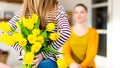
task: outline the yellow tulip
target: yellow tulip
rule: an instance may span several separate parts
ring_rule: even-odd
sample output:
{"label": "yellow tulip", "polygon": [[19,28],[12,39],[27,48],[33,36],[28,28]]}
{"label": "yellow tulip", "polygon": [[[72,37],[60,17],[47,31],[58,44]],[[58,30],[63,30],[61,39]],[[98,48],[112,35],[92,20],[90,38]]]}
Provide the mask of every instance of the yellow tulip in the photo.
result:
{"label": "yellow tulip", "polygon": [[9,36],[8,34],[2,34],[1,37],[1,41],[4,42],[6,41]]}
{"label": "yellow tulip", "polygon": [[34,28],[34,24],[33,24],[29,22],[27,23],[26,23],[25,27],[30,30]]}
{"label": "yellow tulip", "polygon": [[34,54],[31,52],[27,53],[24,57],[24,63],[27,64],[31,64],[34,60]]}
{"label": "yellow tulip", "polygon": [[42,45],[44,42],[44,37],[42,36],[38,36],[37,39],[37,41],[41,42]]}
{"label": "yellow tulip", "polygon": [[32,32],[32,34],[37,35],[41,34],[40,33],[40,29],[34,29]]}
{"label": "yellow tulip", "polygon": [[25,27],[28,22],[29,22],[27,18],[23,17],[22,18],[22,22]]}
{"label": "yellow tulip", "polygon": [[40,42],[37,42],[33,44],[31,48],[31,52],[34,53],[38,52],[41,48],[42,46]]}
{"label": "yellow tulip", "polygon": [[58,58],[57,61],[58,68],[67,68],[67,65],[64,59],[60,58]]}
{"label": "yellow tulip", "polygon": [[60,36],[60,34],[56,33],[51,33],[50,35],[50,39],[54,41],[58,40]]}
{"label": "yellow tulip", "polygon": [[19,42],[18,42],[20,46],[24,47],[25,45],[26,47],[27,41],[25,38],[20,38]]}
{"label": "yellow tulip", "polygon": [[33,23],[37,23],[38,19],[38,15],[37,14],[33,14],[32,17],[32,19]]}
{"label": "yellow tulip", "polygon": [[5,22],[1,22],[0,25],[0,30],[2,30],[6,32],[8,32],[12,29],[11,28],[9,24]]}
{"label": "yellow tulip", "polygon": [[2,36],[0,36],[0,43],[2,40]]}
{"label": "yellow tulip", "polygon": [[50,23],[46,26],[46,30],[49,31],[53,31],[55,28],[55,24],[54,23]]}
{"label": "yellow tulip", "polygon": [[26,28],[31,30],[32,29],[34,28],[34,22],[33,24],[31,20],[24,17],[22,17],[24,27],[26,27]]}
{"label": "yellow tulip", "polygon": [[23,35],[20,33],[14,33],[12,37],[13,37],[13,38],[16,42],[20,40],[20,38],[23,38]]}
{"label": "yellow tulip", "polygon": [[32,29],[34,28],[34,25],[30,24],[26,27],[31,30]]}
{"label": "yellow tulip", "polygon": [[29,43],[34,44],[37,40],[37,39],[36,35],[31,34],[27,36],[29,37],[27,38],[29,42]]}
{"label": "yellow tulip", "polygon": [[1,37],[1,41],[6,44],[10,46],[14,45],[15,43],[14,39],[10,36],[7,34],[3,34]]}
{"label": "yellow tulip", "polygon": [[12,37],[11,37],[7,38],[7,40],[5,41],[5,45],[6,44],[10,46],[14,45],[16,43]]}

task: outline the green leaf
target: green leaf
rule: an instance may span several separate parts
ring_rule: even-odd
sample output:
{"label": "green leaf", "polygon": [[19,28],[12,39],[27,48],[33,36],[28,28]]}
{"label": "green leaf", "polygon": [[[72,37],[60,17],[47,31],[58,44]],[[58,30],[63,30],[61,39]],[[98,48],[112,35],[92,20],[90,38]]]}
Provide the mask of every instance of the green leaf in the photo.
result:
{"label": "green leaf", "polygon": [[39,17],[37,22],[38,23],[36,23],[34,28],[37,29],[39,29],[40,23],[40,19]]}
{"label": "green leaf", "polygon": [[40,34],[45,38],[47,38],[47,31],[45,30]]}
{"label": "green leaf", "polygon": [[57,51],[51,47],[47,47],[42,49],[42,50],[46,51],[48,54],[49,52],[56,55],[62,54],[62,53]]}
{"label": "green leaf", "polygon": [[32,68],[32,65],[30,64],[24,64],[23,63],[22,68]]}
{"label": "green leaf", "polygon": [[22,68],[26,68],[26,65],[24,64],[22,64]]}
{"label": "green leaf", "polygon": [[25,27],[24,28],[23,22],[22,20],[20,25],[21,29],[21,33],[22,33],[24,37],[26,37],[30,34],[28,29]]}
{"label": "green leaf", "polygon": [[49,32],[46,33],[48,34],[47,38],[49,38],[51,33]]}
{"label": "green leaf", "polygon": [[29,34],[32,34],[32,30],[28,30]]}
{"label": "green leaf", "polygon": [[47,47],[47,44],[45,43],[42,45],[45,47]]}

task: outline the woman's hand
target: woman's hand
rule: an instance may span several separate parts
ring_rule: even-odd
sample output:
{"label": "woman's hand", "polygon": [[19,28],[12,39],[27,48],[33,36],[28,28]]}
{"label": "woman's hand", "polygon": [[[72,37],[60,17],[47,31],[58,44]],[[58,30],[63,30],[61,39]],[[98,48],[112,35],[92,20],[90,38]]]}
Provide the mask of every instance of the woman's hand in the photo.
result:
{"label": "woman's hand", "polygon": [[70,68],[81,68],[81,66],[77,63],[72,63],[70,66]]}
{"label": "woman's hand", "polygon": [[37,68],[37,67],[39,64],[43,59],[42,55],[41,54],[37,54],[39,55],[35,56],[36,59],[33,61],[32,66],[33,64],[32,68]]}

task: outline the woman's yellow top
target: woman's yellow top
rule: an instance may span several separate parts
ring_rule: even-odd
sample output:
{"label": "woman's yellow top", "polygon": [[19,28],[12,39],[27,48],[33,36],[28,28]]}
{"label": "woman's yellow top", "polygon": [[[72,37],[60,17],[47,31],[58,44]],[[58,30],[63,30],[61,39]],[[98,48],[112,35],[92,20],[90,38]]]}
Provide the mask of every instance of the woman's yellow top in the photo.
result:
{"label": "woman's yellow top", "polygon": [[71,51],[72,55],[72,57],[77,63],[81,63],[85,58],[87,48],[88,42],[88,34],[87,34],[83,36],[79,36],[77,35],[73,32],[72,31],[70,41],[72,53]]}
{"label": "woman's yellow top", "polygon": [[64,44],[63,48],[64,58],[69,66],[72,64],[70,63],[76,62],[80,64],[81,67],[82,65],[82,68],[96,68],[94,61],[94,59],[97,53],[98,47],[98,34],[96,30],[92,28],[89,28],[89,30],[87,34],[83,36],[79,37],[81,36],[77,36],[74,32],[71,32],[71,36],[68,41]]}

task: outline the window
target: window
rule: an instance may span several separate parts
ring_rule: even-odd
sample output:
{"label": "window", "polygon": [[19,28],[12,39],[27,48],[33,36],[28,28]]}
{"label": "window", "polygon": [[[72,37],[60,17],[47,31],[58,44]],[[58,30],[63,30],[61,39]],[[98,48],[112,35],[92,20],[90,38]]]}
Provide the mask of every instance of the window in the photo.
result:
{"label": "window", "polygon": [[98,55],[102,56],[107,57],[107,27],[108,17],[107,19],[108,13],[108,3],[107,5],[108,1],[109,0],[93,0],[92,3],[92,26],[98,30],[99,34],[99,42]]}
{"label": "window", "polygon": [[107,7],[100,7],[98,8],[93,8],[93,27],[95,27],[97,29],[107,29]]}
{"label": "window", "polygon": [[98,55],[105,56],[106,58],[107,54],[106,51],[107,53],[107,45],[106,47],[107,43],[107,35],[105,34],[99,34],[99,44]]}
{"label": "window", "polygon": [[100,3],[107,2],[109,0],[93,0],[93,4]]}

